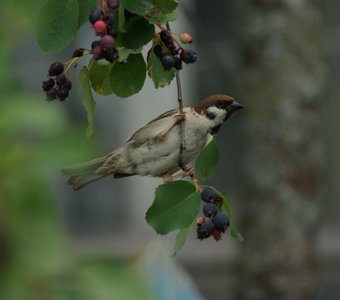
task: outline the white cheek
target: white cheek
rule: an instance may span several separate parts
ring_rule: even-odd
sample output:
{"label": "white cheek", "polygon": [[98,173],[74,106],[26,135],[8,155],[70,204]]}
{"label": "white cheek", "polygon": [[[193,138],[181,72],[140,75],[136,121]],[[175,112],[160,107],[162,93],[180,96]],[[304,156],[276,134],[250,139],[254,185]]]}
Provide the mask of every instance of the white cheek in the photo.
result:
{"label": "white cheek", "polygon": [[214,106],[207,108],[207,113],[214,114],[215,116],[215,117],[211,122],[215,124],[220,124],[224,122],[224,119],[226,115],[226,111],[222,109],[220,109]]}

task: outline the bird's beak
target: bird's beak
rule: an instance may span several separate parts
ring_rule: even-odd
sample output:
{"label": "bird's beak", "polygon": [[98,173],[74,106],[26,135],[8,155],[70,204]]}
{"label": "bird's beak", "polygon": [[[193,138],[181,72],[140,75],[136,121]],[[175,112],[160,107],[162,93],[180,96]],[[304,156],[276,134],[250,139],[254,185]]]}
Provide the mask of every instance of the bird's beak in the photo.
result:
{"label": "bird's beak", "polygon": [[243,108],[243,105],[234,100],[233,100],[232,104],[230,106],[230,110],[233,112],[239,110]]}
{"label": "bird's beak", "polygon": [[229,105],[227,109],[227,113],[225,117],[225,120],[227,120],[234,112],[243,108],[243,105],[242,105],[236,101],[234,99],[233,102]]}

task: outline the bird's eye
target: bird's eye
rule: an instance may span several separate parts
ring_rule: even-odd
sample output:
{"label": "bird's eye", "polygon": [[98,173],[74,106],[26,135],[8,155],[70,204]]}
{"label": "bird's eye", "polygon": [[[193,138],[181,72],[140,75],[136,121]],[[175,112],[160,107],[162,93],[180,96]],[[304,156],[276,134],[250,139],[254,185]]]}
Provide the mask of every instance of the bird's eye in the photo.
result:
{"label": "bird's eye", "polygon": [[228,101],[224,101],[220,100],[216,102],[215,106],[218,108],[222,109],[226,109],[228,107],[230,103]]}

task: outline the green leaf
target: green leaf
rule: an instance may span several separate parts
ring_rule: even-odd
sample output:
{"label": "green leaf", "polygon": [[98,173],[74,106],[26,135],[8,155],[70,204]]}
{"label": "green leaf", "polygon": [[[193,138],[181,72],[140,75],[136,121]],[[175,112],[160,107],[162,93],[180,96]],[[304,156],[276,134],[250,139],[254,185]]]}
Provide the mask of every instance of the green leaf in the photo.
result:
{"label": "green leaf", "polygon": [[150,22],[155,23],[160,23],[165,24],[168,22],[169,22],[173,21],[177,19],[177,15],[176,11],[174,11],[172,12],[167,14],[161,13],[154,14],[147,17]]}
{"label": "green leaf", "polygon": [[195,186],[189,182],[181,180],[163,184],[157,187],[155,194],[155,199],[153,203],[146,213],[146,222],[155,229],[157,233],[164,234],[177,229],[182,229],[188,227],[193,222],[199,211],[201,199],[199,194],[196,190]]}
{"label": "green leaf", "polygon": [[94,59],[92,59],[89,65],[89,71],[91,84],[93,89],[99,94],[104,95],[108,95],[112,93],[113,92],[112,90],[110,78],[110,73],[112,69],[113,65],[105,60],[100,60],[98,61]]}
{"label": "green leaf", "polygon": [[174,256],[179,252],[177,251],[181,250],[185,243],[189,234],[193,228],[196,223],[196,219],[194,219],[194,222],[187,227],[183,229],[179,230],[176,236],[176,241],[174,249],[173,256]]}
{"label": "green leaf", "polygon": [[90,76],[89,71],[87,67],[83,67],[80,72],[79,77],[80,81],[80,85],[82,96],[82,102],[85,109],[87,113],[88,126],[86,132],[86,137],[90,137],[93,133],[93,125],[95,108],[96,104],[94,99],[92,93],[90,82]]}
{"label": "green leaf", "polygon": [[88,19],[89,14],[94,10],[96,9],[98,2],[98,0],[78,0],[79,4],[79,26],[80,26],[85,23]]}
{"label": "green leaf", "polygon": [[195,167],[196,173],[199,179],[201,180],[205,180],[212,177],[214,174],[216,166],[218,159],[218,150],[216,144],[214,140],[210,140],[212,141],[206,145],[200,153],[196,161]]}
{"label": "green leaf", "polygon": [[236,228],[234,224],[230,224],[229,229],[230,234],[234,239],[239,241],[242,242],[244,241],[244,239],[242,235],[240,233]]}
{"label": "green leaf", "polygon": [[110,78],[112,90],[117,96],[124,98],[132,95],[140,91],[144,84],[145,79],[146,75],[146,67],[144,59],[142,54],[130,54],[126,62],[127,63],[115,63],[112,69],[110,74]]}
{"label": "green leaf", "polygon": [[222,198],[224,208],[229,218],[230,222],[229,231],[231,236],[235,239],[242,242],[244,239],[243,237],[237,229],[235,225],[234,224],[233,218],[231,210],[231,207],[229,199],[225,193],[220,192],[215,189]]}
{"label": "green leaf", "polygon": [[125,9],[121,2],[118,9],[118,32],[119,32],[123,31],[123,27],[125,23]]}
{"label": "green leaf", "polygon": [[176,72],[176,68],[172,68],[169,70],[164,70],[159,58],[154,54],[153,50],[150,51],[150,52],[147,69],[148,67],[148,73],[152,80],[153,80],[155,88],[163,87],[169,85],[175,76]]}
{"label": "green leaf", "polygon": [[179,1],[177,0],[152,0],[154,7],[161,9],[164,14],[165,12],[165,14],[173,12],[177,7],[179,3]]}
{"label": "green leaf", "polygon": [[48,0],[44,6],[41,9],[38,15],[36,25],[36,30],[37,40],[40,47],[44,52],[52,52],[57,51],[65,47],[74,37],[77,31],[79,22],[78,18],[79,14],[79,9],[77,0]]}
{"label": "green leaf", "polygon": [[136,14],[144,16],[147,15],[154,6],[151,0],[121,0],[121,4],[129,11]]}
{"label": "green leaf", "polygon": [[156,23],[160,22],[164,24],[171,21],[176,20],[177,16],[175,9],[177,8],[179,2],[176,0],[152,0],[154,7],[152,10],[150,10],[148,15],[147,16],[150,22]]}
{"label": "green leaf", "polygon": [[137,16],[130,19],[126,25],[125,30],[120,36],[122,44],[125,48],[132,49],[136,49],[141,47],[149,42],[153,37],[155,33],[155,29],[154,25],[144,18],[145,17]]}
{"label": "green leaf", "polygon": [[130,54],[136,54],[141,53],[142,49],[143,48],[133,49],[128,49],[124,47],[119,47],[119,46],[117,47],[118,53],[118,61],[121,62],[125,62],[128,58]]}

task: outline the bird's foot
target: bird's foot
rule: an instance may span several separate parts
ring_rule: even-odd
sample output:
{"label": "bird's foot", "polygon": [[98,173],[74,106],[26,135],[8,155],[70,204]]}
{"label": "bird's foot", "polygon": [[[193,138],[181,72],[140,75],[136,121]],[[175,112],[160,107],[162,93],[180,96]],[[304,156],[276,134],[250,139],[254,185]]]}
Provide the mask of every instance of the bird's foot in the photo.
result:
{"label": "bird's foot", "polygon": [[162,176],[163,182],[165,183],[172,182],[174,178],[171,174],[166,174]]}
{"label": "bird's foot", "polygon": [[194,176],[190,177],[192,178],[192,182],[195,186],[196,188],[196,192],[201,192],[202,190],[201,185],[200,187],[198,179]]}
{"label": "bird's foot", "polygon": [[174,178],[174,179],[187,177],[189,176],[193,178],[194,176],[194,169],[193,167],[189,167],[187,168],[183,171],[172,177]]}
{"label": "bird's foot", "polygon": [[176,115],[177,120],[177,124],[178,123],[185,119],[186,117],[186,113],[185,112],[181,112]]}
{"label": "bird's foot", "polygon": [[185,171],[181,172],[184,174],[182,174],[182,178],[185,177],[189,176],[192,177],[194,176],[194,167],[188,167]]}

